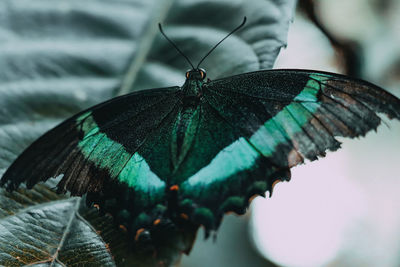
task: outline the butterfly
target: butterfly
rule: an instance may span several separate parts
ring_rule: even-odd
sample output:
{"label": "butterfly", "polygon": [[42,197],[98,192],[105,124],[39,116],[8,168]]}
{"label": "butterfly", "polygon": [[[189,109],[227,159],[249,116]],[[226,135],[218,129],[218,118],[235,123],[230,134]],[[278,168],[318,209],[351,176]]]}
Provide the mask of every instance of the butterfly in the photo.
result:
{"label": "butterfly", "polygon": [[[186,82],[181,86],[144,90],[111,99],[81,112],[66,120],[33,142],[11,165],[2,177],[0,184],[12,192],[23,182],[29,188],[52,177],[63,175],[57,186],[57,192],[81,196],[87,194],[87,202],[99,205],[102,210],[112,214],[117,222],[137,240],[144,236],[150,236],[159,225],[182,225],[186,222],[196,225],[203,225],[207,233],[218,228],[225,213],[232,212],[243,214],[253,196],[271,192],[276,182],[290,180],[290,168],[308,160],[312,161],[324,156],[327,151],[336,151],[341,145],[335,137],[340,136],[352,138],[365,135],[369,131],[377,128],[381,121],[376,113],[384,113],[390,118],[400,119],[400,100],[379,87],[368,82],[328,72],[292,69],[255,71],[215,80],[206,80],[206,71],[198,67],[202,61],[196,66],[186,72]],[[227,37],[243,25],[245,21],[231,33]]]}

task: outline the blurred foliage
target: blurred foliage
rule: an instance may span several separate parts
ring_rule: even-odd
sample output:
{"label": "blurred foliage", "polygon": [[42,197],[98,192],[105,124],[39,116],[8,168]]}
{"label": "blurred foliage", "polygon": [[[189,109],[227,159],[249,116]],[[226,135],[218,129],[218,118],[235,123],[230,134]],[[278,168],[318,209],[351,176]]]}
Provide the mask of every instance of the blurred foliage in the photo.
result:
{"label": "blurred foliage", "polygon": [[[353,72],[359,77],[366,79],[390,89],[396,94],[400,80],[400,50],[398,49],[400,42],[399,28],[400,22],[400,2],[396,0],[375,0],[333,1],[323,0],[321,1],[314,1],[314,8],[316,15],[324,29],[339,42],[352,45],[354,49],[354,56],[358,58]],[[305,0],[306,3],[311,0]]]}

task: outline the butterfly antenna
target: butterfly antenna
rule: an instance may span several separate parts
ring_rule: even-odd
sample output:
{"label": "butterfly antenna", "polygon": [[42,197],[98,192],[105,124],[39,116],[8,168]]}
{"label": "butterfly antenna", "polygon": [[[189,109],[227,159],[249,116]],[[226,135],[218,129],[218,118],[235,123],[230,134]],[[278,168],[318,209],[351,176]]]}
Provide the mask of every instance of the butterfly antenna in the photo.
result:
{"label": "butterfly antenna", "polygon": [[170,43],[187,61],[191,66],[193,70],[194,68],[195,70],[194,66],[189,59],[178,47],[172,40],[170,40],[164,32],[162,28],[162,27],[161,23],[158,24],[159,28],[159,29],[162,34]]}
{"label": "butterfly antenna", "polygon": [[221,44],[224,40],[237,31],[241,28],[243,27],[246,22],[247,18],[245,16],[241,24],[234,29],[221,40],[201,59],[196,68],[196,70],[205,59],[206,58],[217,48],[219,44]]}

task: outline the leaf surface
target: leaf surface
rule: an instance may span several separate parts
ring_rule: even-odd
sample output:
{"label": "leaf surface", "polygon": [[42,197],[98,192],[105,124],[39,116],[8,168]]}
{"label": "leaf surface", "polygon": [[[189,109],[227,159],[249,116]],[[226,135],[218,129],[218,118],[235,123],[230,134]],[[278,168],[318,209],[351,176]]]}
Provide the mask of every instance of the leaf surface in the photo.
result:
{"label": "leaf surface", "polygon": [[45,185],[38,185],[33,190],[19,189],[12,193],[5,192],[4,189],[0,189],[0,264],[4,266],[14,266],[48,264],[63,266],[76,266],[98,264],[105,266],[115,266],[111,255],[107,248],[105,243],[88,221],[84,219],[79,208],[81,202],[79,198],[69,198],[58,195]]}

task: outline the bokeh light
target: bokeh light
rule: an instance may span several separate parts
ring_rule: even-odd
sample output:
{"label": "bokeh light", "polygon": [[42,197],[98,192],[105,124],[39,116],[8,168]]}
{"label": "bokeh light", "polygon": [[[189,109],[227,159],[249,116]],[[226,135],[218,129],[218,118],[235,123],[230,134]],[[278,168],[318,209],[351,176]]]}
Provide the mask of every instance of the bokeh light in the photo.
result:
{"label": "bokeh light", "polygon": [[294,168],[292,172],[293,179],[288,183],[281,183],[276,186],[273,197],[269,199],[259,198],[255,200],[252,219],[250,224],[254,241],[262,254],[280,265],[298,267],[322,266],[332,260],[336,256],[346,240],[344,233],[355,227],[356,223],[366,210],[363,193],[349,178],[347,169],[338,166],[345,166],[344,162],[348,160],[349,155],[344,150],[330,155],[325,159]]}

